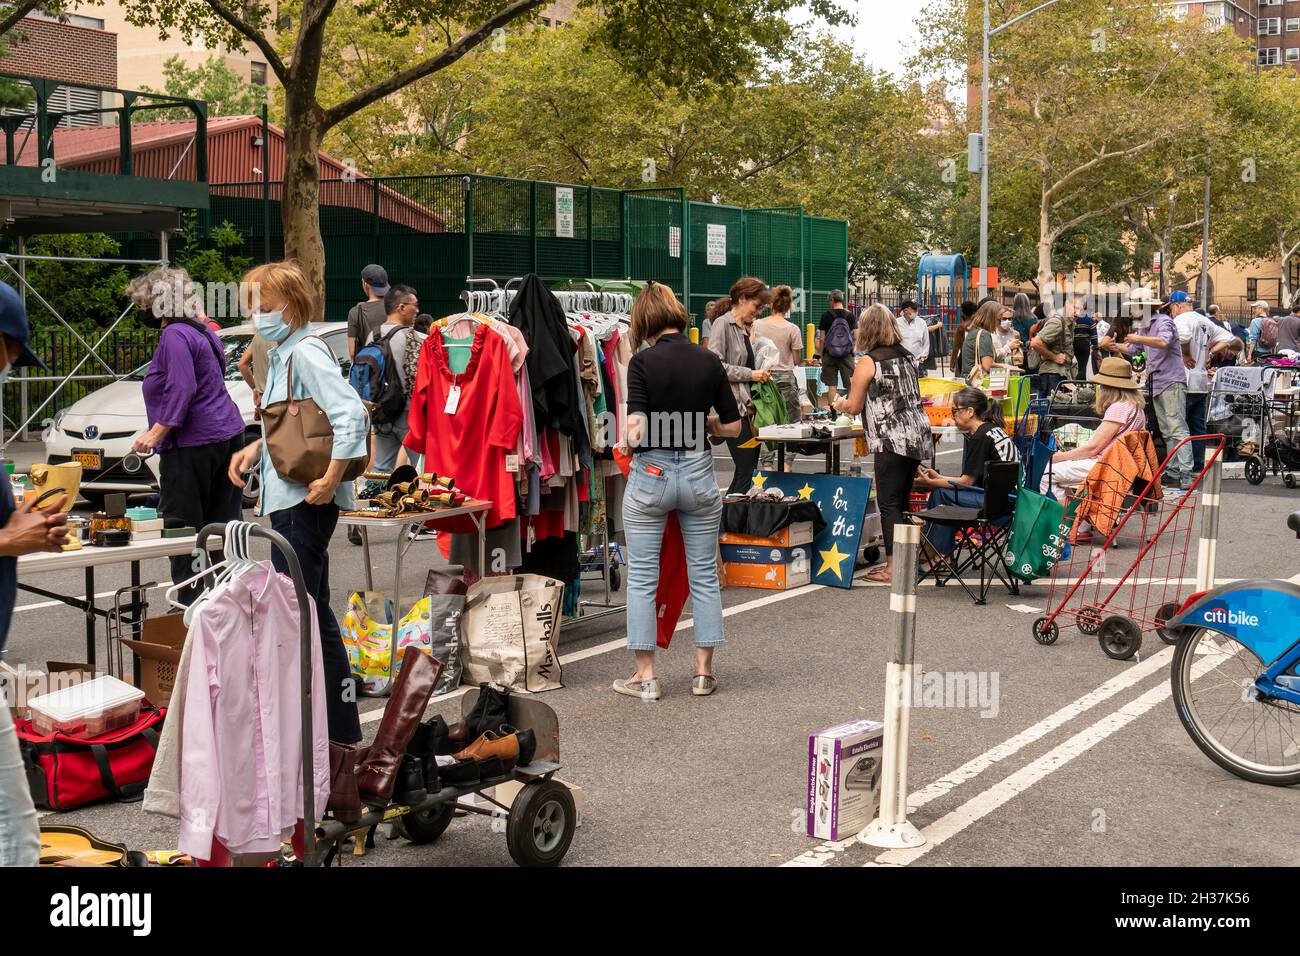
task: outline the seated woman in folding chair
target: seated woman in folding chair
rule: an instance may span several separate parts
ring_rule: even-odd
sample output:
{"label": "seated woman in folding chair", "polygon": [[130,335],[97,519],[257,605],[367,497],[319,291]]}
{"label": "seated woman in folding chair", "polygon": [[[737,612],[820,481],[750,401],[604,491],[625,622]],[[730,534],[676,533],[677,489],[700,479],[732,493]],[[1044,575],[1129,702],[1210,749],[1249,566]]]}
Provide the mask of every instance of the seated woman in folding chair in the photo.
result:
{"label": "seated woman in folding chair", "polygon": [[1040,491],[1054,495],[1058,501],[1064,502],[1069,493],[1087,479],[1097,461],[1114,441],[1126,433],[1143,430],[1146,426],[1145,401],[1129,362],[1120,357],[1109,357],[1102,360],[1099,373],[1093,378],[1096,385],[1095,411],[1104,417],[1088,442],[1072,450],[1055,452],[1041,482]]}
{"label": "seated woman in folding chair", "polygon": [[[982,482],[986,463],[992,461],[1012,462],[1020,459],[1014,442],[1005,430],[1001,406],[977,388],[968,386],[954,393],[952,403],[954,424],[965,437],[961,475],[954,478],[947,477],[932,468],[922,467],[915,481],[915,488],[933,488],[927,507],[932,508],[943,505],[977,508],[984,507],[984,491],[977,486]],[[924,533],[928,543],[943,555],[951,555],[955,545],[956,529],[927,523]]]}

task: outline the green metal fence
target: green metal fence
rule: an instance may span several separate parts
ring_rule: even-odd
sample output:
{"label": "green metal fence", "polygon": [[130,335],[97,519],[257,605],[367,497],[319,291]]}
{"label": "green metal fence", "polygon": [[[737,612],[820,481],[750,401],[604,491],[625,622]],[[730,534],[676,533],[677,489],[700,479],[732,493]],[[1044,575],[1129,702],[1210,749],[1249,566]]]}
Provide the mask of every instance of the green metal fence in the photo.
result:
{"label": "green metal fence", "polygon": [[[795,289],[795,322],[815,321],[825,308],[827,292],[847,285],[847,222],[806,216],[801,208],[755,209],[689,201],[681,188],[621,190],[474,175],[441,175],[322,181],[320,193],[320,217],[326,256],[326,318],[340,321],[360,296],[359,270],[370,261],[384,265],[393,281],[409,284],[418,291],[422,309],[436,316],[456,310],[468,276],[505,281],[534,271],[547,281],[580,278],[655,280],[674,288],[698,322],[708,301],[726,294],[734,280],[748,274]],[[264,220],[270,221],[269,255],[283,256],[279,183],[270,183],[265,204],[262,183],[212,184],[208,224],[229,221],[246,237],[242,255],[265,259]]]}

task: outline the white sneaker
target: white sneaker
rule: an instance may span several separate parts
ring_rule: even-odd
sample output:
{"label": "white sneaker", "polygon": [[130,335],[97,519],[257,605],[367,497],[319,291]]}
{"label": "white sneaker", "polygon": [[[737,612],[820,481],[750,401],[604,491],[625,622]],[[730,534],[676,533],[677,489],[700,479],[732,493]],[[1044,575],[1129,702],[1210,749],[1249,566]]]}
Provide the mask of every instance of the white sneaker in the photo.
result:
{"label": "white sneaker", "polygon": [[649,701],[658,700],[662,697],[659,679],[652,679],[643,681],[631,679],[619,679],[612,682],[613,689],[620,694]]}

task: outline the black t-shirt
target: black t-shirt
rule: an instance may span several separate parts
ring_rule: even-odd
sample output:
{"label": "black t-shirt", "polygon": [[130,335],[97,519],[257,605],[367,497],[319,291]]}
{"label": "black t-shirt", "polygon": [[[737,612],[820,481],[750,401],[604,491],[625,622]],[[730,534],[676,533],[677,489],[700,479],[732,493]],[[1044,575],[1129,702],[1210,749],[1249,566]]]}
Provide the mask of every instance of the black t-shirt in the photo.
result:
{"label": "black t-shirt", "polygon": [[842,316],[848,321],[851,331],[855,325],[852,313],[843,308],[833,308],[824,313],[819,322],[818,328],[820,333],[824,335],[828,333],[835,319]]}
{"label": "black t-shirt", "polygon": [[710,410],[716,410],[720,423],[727,424],[739,420],[740,414],[722,363],[715,353],[691,343],[683,333],[674,332],[660,336],[654,345],[633,355],[628,368],[627,415],[644,414],[648,419],[648,428],[636,450],[701,450],[709,447],[704,425]]}
{"label": "black t-shirt", "polygon": [[1003,429],[991,423],[983,423],[975,433],[966,438],[963,454],[962,475],[974,477],[976,486],[983,486],[985,465],[990,462],[1001,462],[1018,460],[1018,453],[1012,440]]}
{"label": "black t-shirt", "polygon": [[356,340],[356,346],[358,350],[367,345],[374,332],[388,319],[383,299],[360,302],[349,311],[347,318],[347,336]]}

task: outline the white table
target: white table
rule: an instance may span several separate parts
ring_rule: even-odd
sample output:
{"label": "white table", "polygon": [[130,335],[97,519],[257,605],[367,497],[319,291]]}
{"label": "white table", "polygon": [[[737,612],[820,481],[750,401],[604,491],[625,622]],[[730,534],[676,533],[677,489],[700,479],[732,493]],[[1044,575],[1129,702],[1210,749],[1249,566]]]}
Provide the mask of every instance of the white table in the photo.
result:
{"label": "white table", "polygon": [[[368,530],[374,528],[401,528],[397,541],[393,596],[395,612],[394,623],[404,614],[401,589],[403,557],[413,542],[408,532],[414,527],[462,516],[469,516],[477,529],[478,543],[479,572],[483,575],[485,568],[486,533],[486,516],[493,502],[472,499],[457,507],[440,508],[429,512],[415,512],[389,517],[371,517],[341,514],[339,520],[342,525],[359,528],[362,536],[367,589],[374,590]],[[398,634],[394,625],[393,636],[395,642]]]}
{"label": "white table", "polygon": [[[95,600],[95,568],[109,565],[129,563],[131,567],[131,587],[138,588],[140,584],[140,561],[189,554],[195,551],[196,535],[183,537],[150,539],[118,547],[91,546],[84,543],[80,550],[40,553],[18,556],[17,563],[19,589],[58,601],[83,611],[85,616],[87,663],[95,667],[96,617],[111,618],[111,611],[97,607]],[[51,591],[24,581],[39,580],[43,574],[81,568],[85,573],[85,598]],[[130,623],[140,623],[148,606],[139,601],[138,592],[133,592]],[[215,539],[214,546],[220,546],[221,542]]]}

